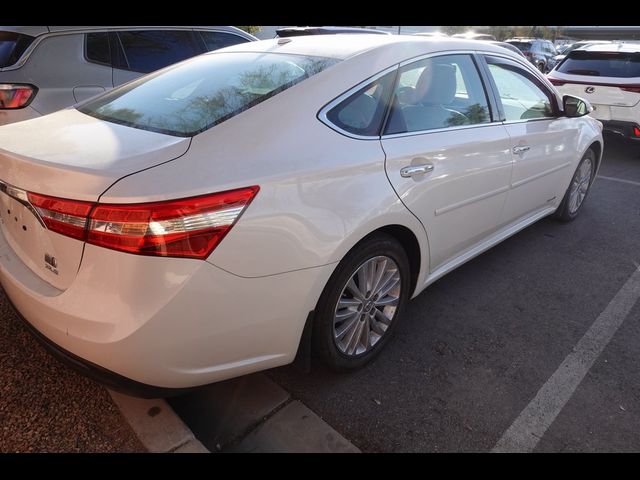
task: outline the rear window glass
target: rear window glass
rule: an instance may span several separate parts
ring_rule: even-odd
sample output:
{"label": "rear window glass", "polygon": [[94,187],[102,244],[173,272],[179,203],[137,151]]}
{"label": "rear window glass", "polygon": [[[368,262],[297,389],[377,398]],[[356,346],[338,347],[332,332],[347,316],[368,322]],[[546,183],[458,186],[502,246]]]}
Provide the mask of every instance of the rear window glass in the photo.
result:
{"label": "rear window glass", "polygon": [[640,53],[626,52],[600,52],[573,50],[560,65],[557,70],[563,73],[577,75],[612,77],[623,78],[640,77]]}
{"label": "rear window glass", "polygon": [[309,56],[268,53],[237,52],[221,53],[204,54],[181,64],[141,78],[113,90],[83,105],[78,109],[84,113],[108,121],[142,129],[179,136],[191,136],[208,129],[248,109],[337,63],[336,59]]}
{"label": "rear window glass", "polygon": [[507,42],[522,51],[527,51],[531,50],[532,46],[531,42],[512,41],[508,42]]}
{"label": "rear window glass", "polygon": [[0,32],[0,68],[8,67],[14,65],[33,41],[35,37],[12,32]]}
{"label": "rear window glass", "polygon": [[241,43],[247,43],[249,40],[234,34],[219,32],[213,32],[201,31],[199,33],[205,45],[206,51],[211,51]]}

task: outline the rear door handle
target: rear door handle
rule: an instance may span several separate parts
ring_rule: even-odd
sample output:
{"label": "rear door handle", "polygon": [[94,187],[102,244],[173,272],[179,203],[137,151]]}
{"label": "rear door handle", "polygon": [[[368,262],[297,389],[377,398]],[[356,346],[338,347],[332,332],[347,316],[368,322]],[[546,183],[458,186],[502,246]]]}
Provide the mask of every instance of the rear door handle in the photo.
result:
{"label": "rear door handle", "polygon": [[521,154],[525,152],[530,150],[530,146],[526,146],[519,146],[513,147],[513,153],[516,154]]}
{"label": "rear door handle", "polygon": [[408,178],[416,175],[425,174],[431,172],[434,168],[434,164],[423,164],[419,165],[413,165],[405,167],[400,170],[400,175],[404,178]]}

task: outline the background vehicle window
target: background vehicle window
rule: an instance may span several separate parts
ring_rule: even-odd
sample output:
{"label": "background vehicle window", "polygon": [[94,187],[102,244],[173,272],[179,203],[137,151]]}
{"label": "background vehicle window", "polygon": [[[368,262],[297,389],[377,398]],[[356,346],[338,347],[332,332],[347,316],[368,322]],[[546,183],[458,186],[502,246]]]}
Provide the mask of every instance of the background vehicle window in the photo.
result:
{"label": "background vehicle window", "polygon": [[8,67],[15,64],[26,50],[31,44],[35,38],[27,35],[11,32],[0,31],[0,68]]}
{"label": "background vehicle window", "polygon": [[380,131],[393,86],[396,71],[387,74],[361,89],[341,102],[327,113],[327,118],[335,125],[344,130],[354,134],[365,136],[380,136]]}
{"label": "background vehicle window", "polygon": [[574,50],[569,53],[565,60],[557,69],[559,72],[576,75],[581,75],[611,77],[623,78],[640,77],[640,53],[630,52],[599,52],[579,50]]}
{"label": "background vehicle window", "polygon": [[206,51],[211,51],[249,41],[249,40],[234,34],[219,32],[213,32],[202,31],[198,32],[202,39],[205,46]]}
{"label": "background vehicle window", "polygon": [[108,33],[104,32],[98,32],[96,33],[90,33],[86,34],[86,57],[88,61],[107,65],[111,65],[111,57],[109,43]]}
{"label": "background vehicle window", "polygon": [[227,120],[247,110],[335,64],[338,60],[330,58],[268,53],[232,52],[200,56],[182,64],[135,80],[83,104],[78,111],[104,120],[145,130],[180,136],[192,136]]}
{"label": "background vehicle window", "polygon": [[496,85],[507,121],[542,118],[555,116],[552,100],[549,93],[542,87],[534,77],[520,67],[505,60],[487,57],[487,61],[490,72]]}
{"label": "background vehicle window", "polygon": [[120,38],[129,70],[144,73],[148,73],[201,53],[191,31],[161,31],[146,30],[144,31],[123,31],[118,34]]}
{"label": "background vehicle window", "polygon": [[470,55],[446,55],[426,59],[408,65],[400,69],[385,134],[413,132],[457,126],[487,123],[491,121],[489,108],[484,88],[476,67]]}

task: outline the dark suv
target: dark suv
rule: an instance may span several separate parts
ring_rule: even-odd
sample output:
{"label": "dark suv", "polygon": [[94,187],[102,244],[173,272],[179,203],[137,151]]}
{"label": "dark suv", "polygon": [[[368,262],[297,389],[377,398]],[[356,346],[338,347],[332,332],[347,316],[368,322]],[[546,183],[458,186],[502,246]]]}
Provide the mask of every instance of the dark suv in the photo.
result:
{"label": "dark suv", "polygon": [[558,54],[554,45],[551,41],[538,38],[527,38],[518,37],[506,40],[506,42],[518,48],[530,62],[536,66],[541,72],[546,73],[550,71],[555,65],[555,61],[554,57]]}

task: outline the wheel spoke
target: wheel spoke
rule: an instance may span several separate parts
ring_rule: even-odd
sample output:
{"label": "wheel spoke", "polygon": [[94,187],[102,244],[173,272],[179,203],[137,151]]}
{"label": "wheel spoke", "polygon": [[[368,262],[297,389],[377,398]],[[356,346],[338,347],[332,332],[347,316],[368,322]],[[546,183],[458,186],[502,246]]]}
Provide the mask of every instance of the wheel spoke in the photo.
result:
{"label": "wheel spoke", "polygon": [[356,307],[362,304],[363,303],[359,300],[355,298],[344,298],[344,297],[339,300],[338,304],[338,308],[345,308],[351,306],[356,306]]}
{"label": "wheel spoke", "polygon": [[353,330],[353,334],[351,335],[347,344],[346,353],[350,355],[355,354],[360,338],[362,330],[363,324],[365,322],[358,321],[356,325]]}
{"label": "wheel spoke", "polygon": [[374,280],[372,283],[372,291],[375,295],[379,288],[382,279],[387,269],[388,260],[384,257],[380,262],[376,262],[376,266],[377,264]]}
{"label": "wheel spoke", "polygon": [[356,316],[349,321],[345,321],[339,328],[335,330],[335,337],[337,340],[341,340],[347,332],[351,332],[354,330],[359,319],[359,316]]}
{"label": "wheel spoke", "polygon": [[349,319],[352,316],[358,316],[359,314],[356,310],[342,309],[338,311],[337,311],[335,315],[335,321],[334,323],[342,322]]}
{"label": "wheel spoke", "polygon": [[384,326],[385,324],[385,330],[389,325],[391,320],[380,310],[376,309],[375,315],[375,319],[379,322],[381,322]]}
{"label": "wheel spoke", "polygon": [[355,283],[353,276],[348,282],[346,286],[346,288],[354,297],[355,298],[360,300],[364,300],[364,295],[362,292]]}
{"label": "wheel spoke", "polygon": [[368,315],[363,322],[361,339],[361,343],[363,346],[365,351],[369,349],[370,345],[370,319]]}
{"label": "wheel spoke", "polygon": [[389,295],[380,299],[379,299],[375,302],[375,306],[395,306],[399,302],[399,298],[395,296]]}
{"label": "wheel spoke", "polygon": [[385,285],[381,288],[377,294],[379,298],[383,298],[400,283],[400,279],[399,274],[397,277],[395,271],[394,274]]}

